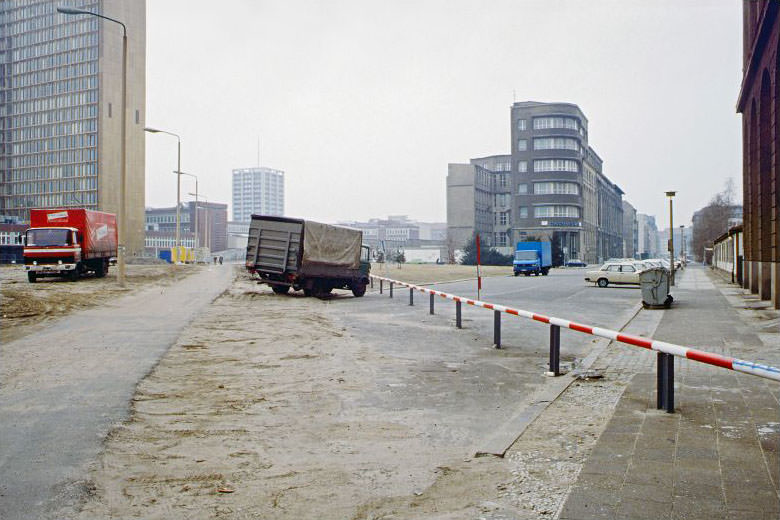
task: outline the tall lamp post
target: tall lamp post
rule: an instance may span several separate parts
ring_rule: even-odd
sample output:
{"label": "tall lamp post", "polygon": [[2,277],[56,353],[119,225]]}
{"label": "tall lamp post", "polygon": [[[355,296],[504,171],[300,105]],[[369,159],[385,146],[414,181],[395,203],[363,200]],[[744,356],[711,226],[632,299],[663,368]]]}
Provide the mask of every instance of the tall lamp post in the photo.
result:
{"label": "tall lamp post", "polygon": [[175,243],[177,247],[181,246],[181,240],[180,225],[181,219],[180,215],[181,197],[181,174],[180,176],[181,168],[181,139],[178,134],[168,131],[149,127],[145,127],[144,130],[150,133],[161,133],[176,137],[177,139],[177,170],[173,173],[177,173],[177,193],[176,216]]}
{"label": "tall lamp post", "polygon": [[195,220],[194,224],[195,232],[195,248],[199,248],[199,238],[198,215],[198,179],[197,175],[184,172],[177,172],[181,175],[185,175],[195,178]]}
{"label": "tall lamp post", "polygon": [[59,13],[67,15],[86,15],[98,17],[121,25],[123,30],[122,51],[122,84],[121,88],[122,102],[121,129],[121,157],[120,180],[120,216],[118,224],[118,282],[121,288],[125,288],[125,265],[127,224],[126,201],[126,124],[127,102],[127,32],[126,25],[121,21],[90,11],[67,7],[56,7]]}
{"label": "tall lamp post", "polygon": [[666,195],[669,199],[669,231],[668,250],[670,254],[670,285],[675,286],[675,262],[674,253],[673,234],[674,230],[673,223],[673,198],[677,192],[674,191],[667,191]]}
{"label": "tall lamp post", "polygon": [[[206,217],[205,227],[204,231],[206,236],[205,241],[205,246],[210,249],[209,221],[209,213],[208,198],[202,194],[199,196],[206,200],[206,207],[204,208],[206,212],[205,219]],[[198,194],[196,190],[196,193],[189,193],[189,195],[196,197],[196,218],[199,211],[198,206]]]}
{"label": "tall lamp post", "polygon": [[684,265],[685,261],[685,242],[684,225],[680,225],[681,239],[681,246],[680,250],[681,262],[681,269]]}

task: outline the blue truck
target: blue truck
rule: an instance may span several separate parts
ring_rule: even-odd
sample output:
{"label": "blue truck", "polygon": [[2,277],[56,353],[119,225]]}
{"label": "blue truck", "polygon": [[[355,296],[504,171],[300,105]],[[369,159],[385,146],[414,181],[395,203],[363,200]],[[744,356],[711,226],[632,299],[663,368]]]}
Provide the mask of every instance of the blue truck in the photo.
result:
{"label": "blue truck", "polygon": [[526,276],[533,274],[538,275],[547,275],[552,264],[551,246],[550,242],[529,241],[527,242],[518,242],[514,258],[513,265],[514,277],[522,273]]}

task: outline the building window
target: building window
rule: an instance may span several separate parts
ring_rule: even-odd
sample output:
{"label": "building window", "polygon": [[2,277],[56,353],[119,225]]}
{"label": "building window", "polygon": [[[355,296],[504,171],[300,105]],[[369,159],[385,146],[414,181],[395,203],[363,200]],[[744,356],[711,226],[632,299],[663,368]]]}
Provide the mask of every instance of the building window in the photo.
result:
{"label": "building window", "polygon": [[528,216],[528,208],[524,206],[520,206],[522,207],[519,207],[519,218],[527,218]]}
{"label": "building window", "polygon": [[580,149],[579,141],[573,138],[555,137],[549,137],[545,138],[536,138],[533,140],[534,146],[534,150],[546,150],[557,149],[579,151]]}
{"label": "building window", "polygon": [[527,194],[528,192],[528,185],[524,183],[518,185],[518,194]]}
{"label": "building window", "polygon": [[520,131],[524,131],[527,129],[526,120],[524,119],[521,119],[517,120],[517,130]]}
{"label": "building window", "polygon": [[517,151],[526,151],[527,149],[527,140],[525,139],[518,139],[517,144]]}
{"label": "building window", "polygon": [[540,117],[538,118],[534,118],[533,123],[533,127],[535,130],[550,129],[563,129],[578,130],[578,121],[576,118],[566,117]]}
{"label": "building window", "polygon": [[537,218],[562,217],[579,218],[579,209],[577,206],[557,205],[546,205],[542,206],[536,206],[534,209],[534,216]]}
{"label": "building window", "polygon": [[575,173],[579,171],[579,165],[577,161],[568,159],[544,159],[542,160],[535,160],[533,166],[535,172],[560,171],[575,172]]}
{"label": "building window", "polygon": [[528,162],[526,161],[519,161],[517,170],[521,173],[524,173],[528,171]]}
{"label": "building window", "polygon": [[560,194],[579,195],[579,188],[578,184],[569,182],[541,182],[539,183],[534,183],[533,189],[535,194]]}
{"label": "building window", "polygon": [[507,243],[507,238],[505,233],[495,233],[495,246],[500,247],[506,247]]}

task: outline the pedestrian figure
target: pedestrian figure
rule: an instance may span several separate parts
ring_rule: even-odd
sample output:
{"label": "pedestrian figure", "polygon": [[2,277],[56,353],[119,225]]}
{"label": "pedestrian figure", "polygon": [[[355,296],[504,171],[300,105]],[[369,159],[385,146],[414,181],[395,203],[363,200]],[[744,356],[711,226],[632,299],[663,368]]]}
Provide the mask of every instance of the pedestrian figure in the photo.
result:
{"label": "pedestrian figure", "polygon": [[223,263],[223,256],[219,256],[219,264],[222,265]]}

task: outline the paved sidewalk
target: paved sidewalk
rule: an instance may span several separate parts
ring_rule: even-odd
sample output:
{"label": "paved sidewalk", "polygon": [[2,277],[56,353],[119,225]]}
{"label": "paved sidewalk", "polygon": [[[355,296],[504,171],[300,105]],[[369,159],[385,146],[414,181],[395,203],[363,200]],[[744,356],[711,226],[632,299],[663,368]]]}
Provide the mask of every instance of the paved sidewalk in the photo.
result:
{"label": "paved sidewalk", "polygon": [[[779,485],[780,417],[778,406],[779,383],[679,358],[675,362],[675,414],[669,414],[656,409],[655,352],[626,352],[633,347],[613,346],[600,364],[608,367],[605,375],[630,369],[637,372],[618,403],[614,414],[590,455],[560,513],[560,520],[623,519],[780,519]],[[641,311],[664,312],[654,338],[670,342],[775,365],[780,365],[780,337],[776,327],[763,327],[761,319],[772,321],[770,314],[756,317],[751,296],[720,281],[702,267],[690,267],[682,273],[674,290],[675,306],[669,311]]]}
{"label": "paved sidewalk", "polygon": [[75,313],[54,322],[35,333],[0,346],[0,493],[0,518],[7,520],[35,518],[62,518],[56,513],[61,507],[76,504],[90,489],[85,480],[89,463],[95,460],[109,431],[127,415],[137,382],[145,376],[174,342],[183,328],[206,306],[228,286],[233,276],[233,266],[225,265],[201,270],[170,286],[148,288],[100,306]]}

